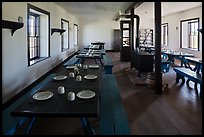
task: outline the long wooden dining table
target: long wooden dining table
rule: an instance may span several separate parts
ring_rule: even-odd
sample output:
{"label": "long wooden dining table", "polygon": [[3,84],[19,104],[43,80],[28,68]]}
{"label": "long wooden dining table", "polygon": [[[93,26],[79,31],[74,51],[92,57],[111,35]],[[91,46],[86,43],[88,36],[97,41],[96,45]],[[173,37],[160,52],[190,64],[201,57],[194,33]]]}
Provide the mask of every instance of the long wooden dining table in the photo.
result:
{"label": "long wooden dining table", "polygon": [[83,50],[77,55],[76,54],[76,58],[80,58],[82,60],[80,62],[83,64],[86,59],[94,59],[96,64],[97,64],[97,58],[100,62],[101,66],[103,66],[102,58],[104,54],[105,56],[106,52],[105,49],[98,50],[90,49],[86,50],[88,49],[85,49]]}
{"label": "long wooden dining table", "polygon": [[[201,58],[191,57],[185,57],[186,63],[185,67],[189,68],[197,73],[200,73],[202,70],[202,59]],[[193,68],[190,67],[192,66],[188,63],[191,63],[195,64],[195,67]]]}
{"label": "long wooden dining table", "polygon": [[[95,134],[95,133],[88,120],[89,117],[98,117],[99,107],[100,86],[101,78],[101,70],[100,66],[91,68],[89,64],[87,69],[83,69],[83,67],[79,68],[79,71],[78,75],[82,76],[82,81],[76,81],[76,77],[69,77],[69,73],[74,71],[73,66],[67,68],[63,67],[59,72],[51,75],[53,76],[48,83],[39,90],[37,92],[49,91],[53,93],[53,95],[51,98],[43,100],[36,100],[31,96],[14,110],[10,113],[14,117],[31,117],[32,121],[28,129],[27,134],[29,134],[33,125],[35,118],[40,117],[77,117],[81,119],[81,123],[87,134]],[[89,90],[94,92],[95,96],[91,98],[83,98],[75,97],[75,101],[68,101],[67,96],[69,92],[74,92],[76,96],[80,91],[84,91],[85,90]],[[65,94],[58,94],[58,86],[65,86]],[[57,76],[68,76],[64,79],[53,79]],[[97,78],[84,79],[88,75],[93,75]]]}
{"label": "long wooden dining table", "polygon": [[181,59],[181,66],[180,64],[181,68],[185,62],[186,63],[184,58],[187,57],[194,57],[194,55],[189,53],[187,53],[176,51],[162,51],[162,54],[166,54],[168,57],[168,61],[172,62],[174,65],[175,60],[174,62],[175,58],[177,58]]}

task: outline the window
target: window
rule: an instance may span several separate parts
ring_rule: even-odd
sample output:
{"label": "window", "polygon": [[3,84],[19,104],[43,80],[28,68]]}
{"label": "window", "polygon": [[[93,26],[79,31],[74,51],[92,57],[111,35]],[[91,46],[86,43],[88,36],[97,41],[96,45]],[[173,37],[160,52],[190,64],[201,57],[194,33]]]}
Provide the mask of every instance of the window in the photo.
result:
{"label": "window", "polygon": [[49,52],[50,45],[50,41],[49,43],[50,37],[50,30],[49,32],[50,25],[49,27],[50,21],[50,13],[32,5],[28,4],[28,19],[27,30],[28,48],[28,66],[32,65],[45,59],[49,57],[50,55],[50,50]]}
{"label": "window", "polygon": [[69,22],[67,20],[63,19],[61,19],[61,28],[67,31],[65,31],[65,32],[61,34],[61,50],[62,52],[68,49],[69,49]]}
{"label": "window", "polygon": [[74,46],[77,46],[78,44],[78,25],[76,24],[74,24]]}
{"label": "window", "polygon": [[179,47],[184,48],[186,48],[187,49],[199,51],[199,31],[198,33],[199,26],[199,18],[195,18],[193,19],[183,20],[180,22],[181,30],[181,46]]}
{"label": "window", "polygon": [[168,46],[168,23],[163,23],[165,24],[161,24],[161,45],[165,47]]}

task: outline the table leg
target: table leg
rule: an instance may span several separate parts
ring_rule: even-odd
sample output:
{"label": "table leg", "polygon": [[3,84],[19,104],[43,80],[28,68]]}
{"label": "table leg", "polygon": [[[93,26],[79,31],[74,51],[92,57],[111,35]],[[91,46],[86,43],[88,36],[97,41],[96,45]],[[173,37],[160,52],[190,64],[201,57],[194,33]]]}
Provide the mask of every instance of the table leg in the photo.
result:
{"label": "table leg", "polygon": [[36,117],[33,117],[31,123],[30,123],[26,133],[26,135],[29,135],[33,126],[34,122],[36,121]]}
{"label": "table leg", "polygon": [[87,118],[83,117],[84,118],[80,118],[81,123],[86,133],[86,134],[91,135],[95,135],[95,131],[94,130],[91,126],[90,123]]}
{"label": "table leg", "polygon": [[101,59],[99,59],[102,67],[103,67],[103,61],[102,63]]}
{"label": "table leg", "polygon": [[97,60],[95,58],[94,61],[95,59],[95,64],[97,64]]}

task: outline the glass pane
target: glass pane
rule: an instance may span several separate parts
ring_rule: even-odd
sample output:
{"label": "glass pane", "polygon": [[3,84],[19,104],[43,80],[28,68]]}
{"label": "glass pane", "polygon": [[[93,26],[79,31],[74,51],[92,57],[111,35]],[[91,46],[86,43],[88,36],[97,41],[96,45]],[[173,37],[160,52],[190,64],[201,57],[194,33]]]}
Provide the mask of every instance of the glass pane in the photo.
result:
{"label": "glass pane", "polygon": [[129,46],[129,38],[123,38],[123,46]]}
{"label": "glass pane", "polygon": [[123,30],[123,37],[129,37],[129,30]]}
{"label": "glass pane", "polygon": [[123,27],[124,28],[129,28],[129,24],[127,23],[126,25],[124,22]]}

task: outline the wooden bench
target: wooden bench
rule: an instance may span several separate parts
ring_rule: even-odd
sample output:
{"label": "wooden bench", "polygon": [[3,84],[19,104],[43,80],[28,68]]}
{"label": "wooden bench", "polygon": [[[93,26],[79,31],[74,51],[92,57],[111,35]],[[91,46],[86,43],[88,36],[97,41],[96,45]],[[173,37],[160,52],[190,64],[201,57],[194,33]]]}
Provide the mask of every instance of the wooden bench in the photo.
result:
{"label": "wooden bench", "polygon": [[100,105],[99,114],[99,134],[104,135],[130,135],[130,130],[127,116],[126,111],[123,105],[120,94],[115,77],[113,74],[103,74],[102,76],[101,93],[100,98],[100,102],[99,107]]}
{"label": "wooden bench", "polygon": [[193,81],[195,83],[194,87],[197,93],[197,85],[199,82],[200,86],[200,98],[202,95],[202,78],[201,74],[195,72],[189,69],[181,67],[175,67],[173,68],[176,73],[176,83],[179,83],[179,80],[182,79],[182,83],[186,83],[185,82],[185,77],[189,79],[186,81],[186,82],[189,86],[189,81]]}
{"label": "wooden bench", "polygon": [[75,57],[77,56],[76,55],[74,56],[62,65],[65,67],[66,67],[66,66],[75,64],[80,63],[80,59]]}
{"label": "wooden bench", "polygon": [[113,66],[111,57],[110,57],[107,55],[103,55],[103,63],[105,74],[112,74],[112,70]]}

